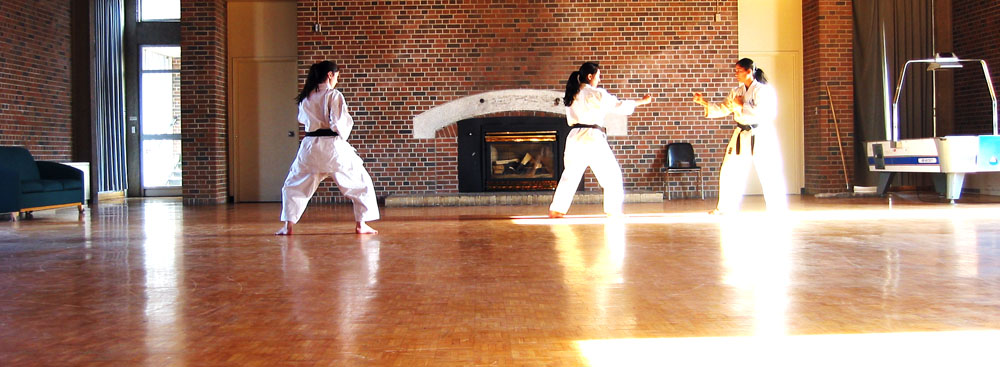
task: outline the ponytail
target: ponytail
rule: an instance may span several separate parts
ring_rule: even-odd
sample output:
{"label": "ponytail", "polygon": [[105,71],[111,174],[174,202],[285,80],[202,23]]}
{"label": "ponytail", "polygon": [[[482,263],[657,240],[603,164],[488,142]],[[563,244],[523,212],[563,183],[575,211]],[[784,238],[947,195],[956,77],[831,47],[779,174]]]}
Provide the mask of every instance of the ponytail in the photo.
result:
{"label": "ponytail", "polygon": [[599,70],[599,66],[597,62],[585,62],[580,66],[579,70],[572,73],[567,81],[564,99],[564,105],[568,107],[571,106],[582,85],[589,82],[589,75],[596,74]]}
{"label": "ponytail", "polygon": [[759,68],[757,68],[754,73],[753,76],[756,81],[762,84],[766,84],[769,82],[768,81],[763,70]]}
{"label": "ponytail", "polygon": [[755,63],[750,58],[744,58],[740,60],[735,64],[752,73],[754,79],[758,82],[762,84],[767,84],[768,81],[763,70],[756,67]]}
{"label": "ponytail", "polygon": [[581,84],[579,76],[580,75],[579,71],[573,71],[567,81],[565,94],[564,99],[564,106],[571,106],[574,99],[580,88]]}
{"label": "ponytail", "polygon": [[296,103],[300,103],[308,97],[313,91],[317,90],[320,84],[326,82],[328,73],[331,72],[337,73],[339,70],[339,66],[335,63],[331,61],[322,61],[311,66],[307,75],[306,81],[302,90],[295,98]]}

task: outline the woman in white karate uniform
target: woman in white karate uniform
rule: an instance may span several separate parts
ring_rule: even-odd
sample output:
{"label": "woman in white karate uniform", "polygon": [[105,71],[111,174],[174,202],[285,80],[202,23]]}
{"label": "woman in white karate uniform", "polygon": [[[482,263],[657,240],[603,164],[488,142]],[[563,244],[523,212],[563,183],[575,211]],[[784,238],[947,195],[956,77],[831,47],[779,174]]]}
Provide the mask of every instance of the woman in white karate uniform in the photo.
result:
{"label": "woman in white karate uniform", "polygon": [[709,103],[704,100],[701,93],[694,93],[694,102],[704,106],[706,117],[713,118],[725,117],[732,114],[737,125],[727,146],[720,172],[720,189],[718,205],[710,214],[722,214],[739,210],[746,186],[746,181],[751,165],[755,167],[759,177],[768,210],[787,210],[786,187],[775,123],[777,112],[777,98],[775,90],[769,85],[763,71],[755,66],[751,59],[743,58],[734,65],[735,76],[740,85],[732,89],[723,103]]}
{"label": "woman in white karate uniform", "polygon": [[572,128],[567,137],[564,155],[564,169],[549,209],[549,216],[553,218],[562,217],[568,210],[583,174],[588,166],[592,169],[597,180],[604,190],[604,212],[609,215],[622,215],[624,196],[623,180],[621,169],[607,141],[604,118],[608,113],[631,114],[636,106],[651,103],[652,97],[648,95],[641,100],[620,101],[605,90],[597,87],[601,79],[598,63],[585,62],[578,71],[572,73],[567,82],[564,103],[566,107],[567,122]]}
{"label": "woman in white karate uniform", "polygon": [[347,141],[354,123],[342,93],[335,89],[340,74],[338,65],[330,60],[311,65],[303,91],[295,98],[298,102],[298,121],[305,126],[306,136],[301,142],[297,155],[291,166],[282,189],[282,206],[281,219],[285,225],[275,234],[282,235],[292,234],[292,226],[298,222],[308,203],[321,181],[328,177],[333,177],[342,194],[353,202],[357,233],[362,234],[378,233],[365,222],[380,219],[372,180],[363,166],[363,161]]}

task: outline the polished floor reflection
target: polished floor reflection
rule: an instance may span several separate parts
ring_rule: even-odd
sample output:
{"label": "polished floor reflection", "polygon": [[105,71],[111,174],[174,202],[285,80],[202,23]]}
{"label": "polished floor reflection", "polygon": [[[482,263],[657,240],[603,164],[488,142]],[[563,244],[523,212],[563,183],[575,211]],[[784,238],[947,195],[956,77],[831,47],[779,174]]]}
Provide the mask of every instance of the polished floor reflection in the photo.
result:
{"label": "polished floor reflection", "polygon": [[956,205],[926,202],[916,195],[895,195],[890,199],[793,199],[790,213],[764,213],[760,197],[748,197],[745,213],[720,217],[704,214],[715,203],[698,199],[627,205],[625,218],[604,218],[599,205],[575,205],[566,218],[548,219],[545,206],[384,208],[377,235],[356,236],[349,206],[317,205],[310,207],[291,238],[271,235],[278,227],[278,203],[186,207],[173,198],[109,202],[78,217],[75,209],[39,212],[32,220],[0,223],[0,366],[264,366],[285,365],[326,366],[376,365],[403,366],[537,365],[541,366],[730,365],[757,361],[769,365],[847,365],[862,360],[897,365],[940,360],[945,365],[988,364],[996,360],[992,347],[1000,335],[1000,198],[983,197]]}

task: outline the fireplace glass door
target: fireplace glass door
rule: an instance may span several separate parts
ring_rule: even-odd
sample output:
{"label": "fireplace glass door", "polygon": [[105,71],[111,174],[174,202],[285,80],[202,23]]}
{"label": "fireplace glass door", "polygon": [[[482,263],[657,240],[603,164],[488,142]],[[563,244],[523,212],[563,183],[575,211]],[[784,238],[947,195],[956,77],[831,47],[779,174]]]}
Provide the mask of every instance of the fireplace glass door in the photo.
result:
{"label": "fireplace glass door", "polygon": [[533,190],[550,190],[555,188],[557,184],[557,170],[555,152],[557,148],[557,131],[533,131],[529,132],[490,132],[485,134],[484,138],[489,160],[486,164],[486,189],[490,191]]}

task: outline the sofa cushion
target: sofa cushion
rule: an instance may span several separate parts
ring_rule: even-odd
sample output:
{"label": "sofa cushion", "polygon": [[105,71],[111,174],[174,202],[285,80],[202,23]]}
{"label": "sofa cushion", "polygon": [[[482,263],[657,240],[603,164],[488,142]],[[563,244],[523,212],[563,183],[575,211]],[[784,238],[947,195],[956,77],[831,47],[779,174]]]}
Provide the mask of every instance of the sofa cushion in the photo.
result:
{"label": "sofa cushion", "polygon": [[62,186],[64,190],[81,189],[83,188],[82,180],[68,179],[56,179]]}
{"label": "sofa cushion", "polygon": [[36,180],[40,179],[39,171],[35,162],[29,151],[21,147],[14,147],[6,146],[0,148],[0,160],[6,168],[16,171],[19,175],[22,181],[29,180]]}
{"label": "sofa cushion", "polygon": [[42,192],[44,190],[41,184],[40,180],[30,180],[26,181],[21,181],[21,192],[24,193]]}
{"label": "sofa cushion", "polygon": [[64,188],[62,183],[57,180],[26,180],[28,181],[21,181],[22,193],[45,192],[62,191]]}

